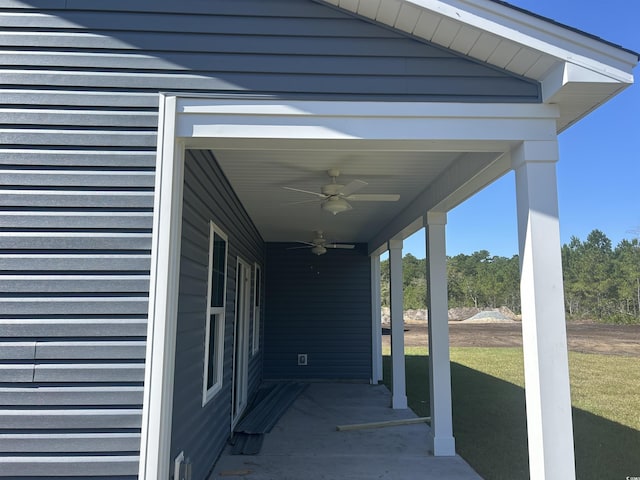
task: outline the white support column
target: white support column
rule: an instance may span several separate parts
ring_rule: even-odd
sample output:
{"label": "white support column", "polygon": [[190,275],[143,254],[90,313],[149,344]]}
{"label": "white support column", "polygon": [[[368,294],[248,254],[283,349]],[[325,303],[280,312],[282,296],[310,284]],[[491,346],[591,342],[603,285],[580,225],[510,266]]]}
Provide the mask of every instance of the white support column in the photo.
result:
{"label": "white support column", "polygon": [[392,370],[392,409],[406,409],[407,405],[405,368],[404,341],[403,296],[402,248],[403,244],[402,240],[393,240],[388,242],[390,273],[390,302],[391,324],[391,348]]}
{"label": "white support column", "polygon": [[522,321],[530,477],[542,480],[564,480],[575,479],[574,451],[563,288],[558,212],[556,169],[555,164],[558,158],[557,141],[525,142],[513,151],[513,165],[516,175],[516,186],[521,282]]}
{"label": "white support column", "polygon": [[382,356],[382,343],[381,320],[381,287],[380,282],[381,276],[380,255],[373,255],[371,258],[371,292],[372,297],[371,301],[372,309],[372,370],[371,383],[376,384],[383,379]]}
{"label": "white support column", "polygon": [[448,303],[445,230],[447,217],[446,213],[430,212],[426,214],[425,224],[427,269],[427,292],[428,314],[429,359],[430,402],[433,451],[435,456],[455,456],[455,441],[453,436],[451,378],[449,348]]}
{"label": "white support column", "polygon": [[182,206],[184,175],[184,145],[175,138],[176,124],[176,98],[171,96],[161,96],[159,118],[158,153],[156,173],[153,233],[151,256],[149,304],[147,339],[139,469],[138,479],[142,480],[163,479],[169,478],[175,361],[182,224]]}

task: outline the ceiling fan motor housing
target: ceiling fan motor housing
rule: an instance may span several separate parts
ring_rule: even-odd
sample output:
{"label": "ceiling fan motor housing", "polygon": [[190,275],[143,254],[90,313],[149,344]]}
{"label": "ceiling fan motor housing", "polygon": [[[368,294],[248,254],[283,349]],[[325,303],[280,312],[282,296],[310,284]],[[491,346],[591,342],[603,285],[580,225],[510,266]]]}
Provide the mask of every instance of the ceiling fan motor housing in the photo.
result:
{"label": "ceiling fan motor housing", "polygon": [[339,184],[335,183],[331,183],[331,184],[324,185],[322,188],[322,193],[325,195],[332,196],[337,195],[341,192],[344,187],[344,185]]}
{"label": "ceiling fan motor housing", "polygon": [[325,244],[326,240],[323,236],[322,234],[317,234],[316,238],[313,239],[312,242],[315,245],[321,245]]}

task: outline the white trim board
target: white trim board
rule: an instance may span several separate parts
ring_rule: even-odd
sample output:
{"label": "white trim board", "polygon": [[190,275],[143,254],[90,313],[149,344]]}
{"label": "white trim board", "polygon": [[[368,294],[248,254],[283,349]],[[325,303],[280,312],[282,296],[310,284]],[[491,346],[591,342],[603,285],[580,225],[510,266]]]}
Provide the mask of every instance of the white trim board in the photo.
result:
{"label": "white trim board", "polygon": [[175,360],[175,345],[177,317],[180,245],[181,241],[181,222],[174,219],[182,217],[182,198],[184,167],[184,147],[175,137],[175,117],[176,97],[162,97],[160,102],[158,144],[158,158],[156,175],[151,265],[147,346],[141,434],[141,445],[139,469],[139,478],[146,480],[168,478],[170,469],[170,448]]}
{"label": "white trim board", "polygon": [[236,285],[233,342],[232,383],[232,400],[231,433],[240,419],[247,406],[248,372],[248,365],[250,358],[249,329],[251,306],[251,282],[252,268],[250,264],[241,257],[236,256]]}
{"label": "white trim board", "polygon": [[556,105],[528,104],[475,104],[411,102],[288,101],[284,100],[225,98],[213,97],[209,100],[202,98],[177,98],[176,136],[182,138],[187,148],[235,149],[259,149],[263,148],[328,150],[340,149],[397,151],[402,149],[432,151],[505,152],[524,140],[547,141],[556,139],[555,120],[560,116]]}

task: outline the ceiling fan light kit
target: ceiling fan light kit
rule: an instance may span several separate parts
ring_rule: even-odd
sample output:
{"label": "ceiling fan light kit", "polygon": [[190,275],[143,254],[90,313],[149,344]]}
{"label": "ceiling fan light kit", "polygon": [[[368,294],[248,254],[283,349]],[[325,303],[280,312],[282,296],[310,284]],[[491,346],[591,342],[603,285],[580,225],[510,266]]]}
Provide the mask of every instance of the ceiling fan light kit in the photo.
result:
{"label": "ceiling fan light kit", "polygon": [[321,245],[315,245],[315,246],[311,248],[311,252],[314,254],[319,256],[325,254],[327,251],[325,247]]}
{"label": "ceiling fan light kit", "polygon": [[331,213],[334,215],[352,209],[351,205],[345,200],[339,197],[335,196],[336,197],[330,197],[320,205],[322,209]]}

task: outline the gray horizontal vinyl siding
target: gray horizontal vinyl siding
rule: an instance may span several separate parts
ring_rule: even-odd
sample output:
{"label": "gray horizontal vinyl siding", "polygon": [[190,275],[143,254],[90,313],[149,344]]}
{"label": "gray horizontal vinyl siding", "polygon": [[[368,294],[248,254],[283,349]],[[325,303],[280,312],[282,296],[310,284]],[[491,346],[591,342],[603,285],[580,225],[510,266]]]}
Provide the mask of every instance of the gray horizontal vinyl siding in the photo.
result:
{"label": "gray horizontal vinyl siding", "polygon": [[[158,101],[159,92],[236,94],[251,93],[321,98],[498,102],[539,102],[539,86],[307,0],[168,1],[0,0],[0,273],[0,335],[4,344],[0,367],[0,404],[5,409],[0,424],[0,460],[0,476],[42,478],[48,476],[90,478],[101,475],[130,480],[136,477],[147,313]],[[221,221],[231,231],[236,207]],[[252,387],[261,379],[257,366],[249,372]],[[60,435],[71,435],[74,441],[60,442]],[[22,435],[15,443],[10,435]]]}
{"label": "gray horizontal vinyl siding", "polygon": [[[251,264],[264,264],[264,244],[256,229],[237,198],[210,152],[197,150],[186,153],[185,169],[181,255],[181,267],[179,293],[171,453],[173,459],[181,452],[192,461],[192,480],[205,479],[230,435],[231,421],[231,393],[237,262],[238,257]],[[205,342],[205,332],[210,220],[228,236],[225,326],[223,379],[222,390],[203,407],[202,400]],[[249,356],[249,393],[255,390],[262,377],[262,365],[260,355]],[[250,330],[249,346],[253,334]]]}
{"label": "gray horizontal vinyl siding", "polygon": [[[325,255],[315,256],[307,249],[287,249],[296,244],[267,243],[265,343],[265,355],[264,376],[269,379],[306,379],[369,380],[371,373],[371,317],[370,260],[363,245],[353,250],[329,250]],[[297,366],[297,354],[308,354],[308,366]]]}
{"label": "gray horizontal vinyl siding", "polygon": [[[5,111],[16,125],[28,124],[31,118],[45,118],[47,126],[64,128],[78,141],[126,146],[148,147],[148,130],[154,128],[155,94],[160,90],[218,92],[254,92],[293,95],[327,94],[361,98],[415,99],[445,101],[539,102],[539,85],[434,46],[416,40],[308,0],[286,0],[188,1],[176,3],[168,0],[158,1],[61,2],[36,0],[22,2],[3,0],[0,4],[5,9],[0,40],[0,61],[9,105],[52,106],[44,111]],[[87,140],[78,127],[95,129],[100,133]],[[86,98],[73,98],[73,90],[82,90]],[[14,132],[6,132],[5,137],[8,142],[14,138]],[[68,112],[69,103],[82,110]],[[25,97],[39,100],[25,102]]]}

